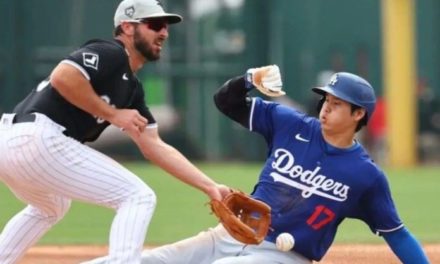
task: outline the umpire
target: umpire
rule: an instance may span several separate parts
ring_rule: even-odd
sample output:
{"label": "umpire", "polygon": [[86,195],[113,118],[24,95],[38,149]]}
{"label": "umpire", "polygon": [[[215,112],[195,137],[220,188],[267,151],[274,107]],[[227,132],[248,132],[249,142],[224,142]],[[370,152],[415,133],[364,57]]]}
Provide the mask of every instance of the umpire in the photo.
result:
{"label": "umpire", "polygon": [[111,124],[124,130],[138,146],[144,156],[178,179],[204,192],[212,199],[220,199],[230,190],[226,186],[218,184],[201,172],[176,149],[162,141],[158,133],[158,125],[145,103],[143,88],[135,73],[146,63],[158,60],[169,33],[168,26],[182,21],[182,16],[165,12],[158,0],[124,0],[117,7],[114,18],[114,40],[91,40],[64,58],[54,69],[48,78],[40,83],[10,114],[4,114],[0,122],[0,180],[5,183],[18,198],[28,205],[11,219],[4,228],[0,236],[0,264],[17,263],[27,250],[67,213],[72,200],[78,200],[114,209],[116,214],[112,223],[109,238],[109,263],[140,263],[141,251],[147,229],[156,205],[156,196],[149,186],[128,170],[107,156],[82,144],[97,139],[104,129]]}

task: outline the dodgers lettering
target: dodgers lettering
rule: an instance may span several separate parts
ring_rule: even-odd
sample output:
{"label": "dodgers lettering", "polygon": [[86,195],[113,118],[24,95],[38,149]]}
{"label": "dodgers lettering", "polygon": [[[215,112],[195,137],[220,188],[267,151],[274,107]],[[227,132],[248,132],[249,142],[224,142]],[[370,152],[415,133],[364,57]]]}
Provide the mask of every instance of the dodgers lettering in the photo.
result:
{"label": "dodgers lettering", "polygon": [[295,165],[295,158],[292,153],[285,149],[280,148],[274,152],[275,160],[272,164],[272,168],[276,171],[269,173],[274,179],[276,181],[282,182],[295,188],[302,190],[302,195],[304,198],[308,198],[313,194],[333,200],[338,201],[346,201],[350,187],[342,183],[333,180],[326,176],[318,173],[322,169],[319,165],[313,170],[306,170],[299,164]]}

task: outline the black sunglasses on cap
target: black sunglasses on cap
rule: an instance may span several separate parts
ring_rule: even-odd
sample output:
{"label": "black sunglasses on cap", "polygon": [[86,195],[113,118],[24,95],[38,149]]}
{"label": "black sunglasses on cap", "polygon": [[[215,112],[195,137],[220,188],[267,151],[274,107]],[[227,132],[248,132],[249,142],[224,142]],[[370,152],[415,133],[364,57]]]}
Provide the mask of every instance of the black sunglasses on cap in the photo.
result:
{"label": "black sunglasses on cap", "polygon": [[162,30],[163,28],[168,29],[168,22],[166,19],[162,18],[145,18],[139,21],[142,22],[140,23],[146,24],[148,28],[156,32],[158,32]]}

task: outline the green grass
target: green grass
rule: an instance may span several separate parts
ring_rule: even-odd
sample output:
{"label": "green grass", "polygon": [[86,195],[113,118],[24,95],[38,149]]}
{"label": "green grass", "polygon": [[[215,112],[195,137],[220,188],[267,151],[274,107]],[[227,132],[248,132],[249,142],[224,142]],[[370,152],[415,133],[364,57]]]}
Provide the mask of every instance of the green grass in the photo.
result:
{"label": "green grass", "polygon": [[[208,197],[191,187],[183,184],[156,167],[142,163],[126,163],[127,167],[138,175],[154,189],[158,198],[158,205],[149,229],[146,242],[150,244],[160,244],[174,241],[195,234],[200,231],[216,224],[216,218],[210,214],[210,208],[206,205]],[[387,170],[394,199],[402,219],[413,234],[424,243],[440,243],[440,214],[437,194],[440,190],[440,167],[426,167],[413,169]],[[68,215],[41,240],[39,244],[106,244],[113,214],[111,210],[92,205],[74,202]],[[251,191],[257,179],[261,164],[224,163],[220,164],[197,164],[203,171],[218,181],[247,192]],[[346,220],[341,226],[335,241],[345,243],[375,243],[383,240],[372,234],[366,225],[359,221],[353,220]],[[25,206],[15,198],[4,185],[0,184],[0,228],[2,228],[9,218]]]}

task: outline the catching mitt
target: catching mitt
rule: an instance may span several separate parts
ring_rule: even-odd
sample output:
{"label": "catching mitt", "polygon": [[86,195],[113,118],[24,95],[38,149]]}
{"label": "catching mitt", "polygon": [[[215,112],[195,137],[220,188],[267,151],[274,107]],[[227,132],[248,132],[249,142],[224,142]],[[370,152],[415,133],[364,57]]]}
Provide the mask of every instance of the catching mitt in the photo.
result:
{"label": "catching mitt", "polygon": [[255,199],[241,192],[234,191],[223,199],[222,201],[214,200],[210,201],[211,209],[232,237],[245,244],[259,244],[263,241],[267,234],[271,220],[271,208],[265,203]]}

